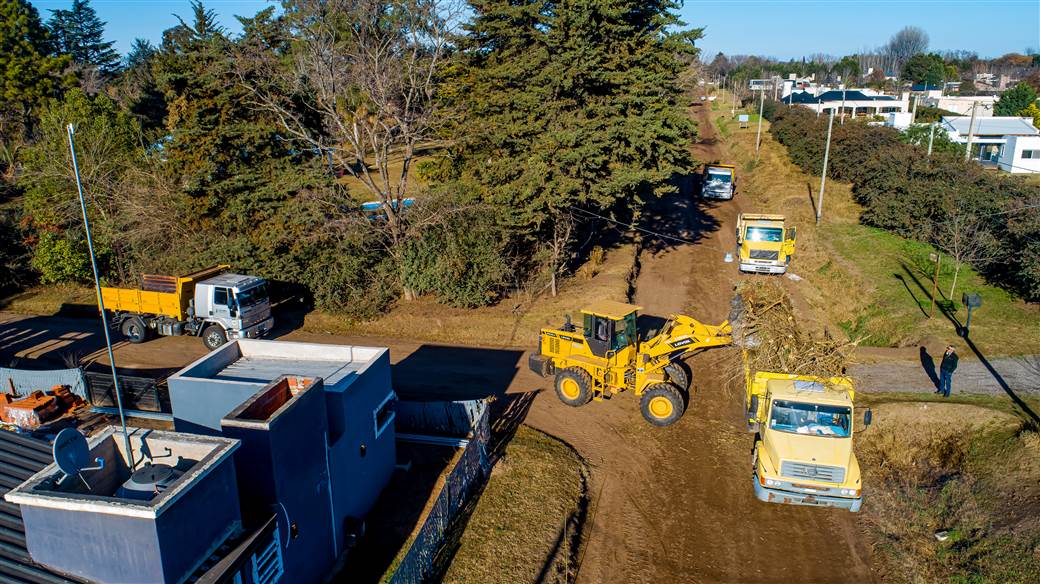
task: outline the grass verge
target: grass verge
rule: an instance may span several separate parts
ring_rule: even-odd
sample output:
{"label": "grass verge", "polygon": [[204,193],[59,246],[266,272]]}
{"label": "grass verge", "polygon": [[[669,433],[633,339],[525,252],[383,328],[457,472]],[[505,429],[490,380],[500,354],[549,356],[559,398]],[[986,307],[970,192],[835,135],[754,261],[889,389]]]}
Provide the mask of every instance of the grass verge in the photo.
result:
{"label": "grass verge", "polygon": [[973,405],[946,403],[888,403],[875,407],[877,423],[857,442],[867,488],[864,515],[873,544],[875,565],[885,582],[1040,582],[1040,495],[1040,435],[1016,417],[991,409]]}
{"label": "grass verge", "polygon": [[[862,208],[853,199],[850,184],[831,180],[827,181],[821,225],[814,224],[821,179],[805,174],[787,159],[786,149],[763,130],[759,159],[755,165],[755,128],[753,123],[749,129],[733,129],[725,147],[744,171],[738,179],[746,211],[784,213],[798,228],[798,244],[791,270],[804,281],[786,283],[811,306],[824,327],[836,334],[843,330],[848,336],[862,338],[862,344],[886,347],[914,346],[931,337],[949,341],[955,338],[955,324],[937,308],[934,318],[928,318],[932,277],[931,246],[899,237],[889,232],[858,224]],[[948,298],[954,272],[951,259],[942,258],[937,300],[945,304],[951,317],[963,323],[967,312],[959,305],[962,291],[979,292],[984,304],[972,316],[972,339],[986,355],[1030,354],[1040,352],[1040,305],[1027,303],[1000,288],[989,285],[968,266],[961,269],[954,298]]]}
{"label": "grass verge", "polygon": [[579,517],[583,514],[586,503],[587,470],[584,461],[566,444],[526,426],[521,426],[507,447],[503,458],[498,461],[460,539],[443,581],[455,584],[477,583],[482,584],[528,582],[572,582],[576,574],[576,558],[581,537]]}

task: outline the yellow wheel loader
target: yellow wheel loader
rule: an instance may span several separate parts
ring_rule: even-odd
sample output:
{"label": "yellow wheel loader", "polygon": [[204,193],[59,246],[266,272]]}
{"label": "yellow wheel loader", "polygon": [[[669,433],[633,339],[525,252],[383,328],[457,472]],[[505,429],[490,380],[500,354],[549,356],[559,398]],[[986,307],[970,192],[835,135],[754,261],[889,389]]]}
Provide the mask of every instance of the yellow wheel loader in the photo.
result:
{"label": "yellow wheel loader", "polygon": [[586,405],[589,401],[606,399],[624,391],[632,391],[641,398],[640,405],[644,418],[655,426],[667,426],[676,422],[685,413],[691,374],[682,358],[698,350],[731,344],[731,328],[727,322],[717,325],[706,325],[690,317],[682,315],[672,315],[659,333],[641,340],[637,330],[637,314],[641,307],[612,301],[599,301],[581,310],[583,321],[580,328],[569,320],[560,328],[541,329],[539,349],[529,357],[529,368],[543,377],[554,376],[556,394],[563,403],[575,407]]}

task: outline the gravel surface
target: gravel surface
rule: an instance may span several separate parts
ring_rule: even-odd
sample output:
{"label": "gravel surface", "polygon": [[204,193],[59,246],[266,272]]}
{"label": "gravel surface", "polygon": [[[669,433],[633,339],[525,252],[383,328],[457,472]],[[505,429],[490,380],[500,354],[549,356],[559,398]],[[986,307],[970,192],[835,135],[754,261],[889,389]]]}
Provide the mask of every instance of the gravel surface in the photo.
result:
{"label": "gravel surface", "polygon": [[[1021,395],[1040,395],[1040,355],[995,358],[988,360],[991,370],[981,360],[962,355],[952,381],[952,393],[1005,394],[1001,381],[1013,391]],[[869,392],[935,392],[937,387],[938,365],[942,355],[923,352],[918,362],[885,362],[850,366],[849,373],[856,381],[858,387]]]}

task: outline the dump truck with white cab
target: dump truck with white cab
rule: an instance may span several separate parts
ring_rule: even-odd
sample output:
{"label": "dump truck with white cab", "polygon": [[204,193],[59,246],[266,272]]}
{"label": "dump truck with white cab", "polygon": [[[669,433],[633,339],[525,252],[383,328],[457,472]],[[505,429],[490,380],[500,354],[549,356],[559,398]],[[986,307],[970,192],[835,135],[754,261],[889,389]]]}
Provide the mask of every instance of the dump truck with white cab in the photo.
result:
{"label": "dump truck with white cab", "polygon": [[256,338],[263,336],[274,326],[266,281],[260,277],[225,273],[229,266],[219,265],[183,276],[143,275],[141,289],[103,287],[100,293],[106,309],[112,312],[111,325],[119,329],[131,343],[142,343],[154,334],[165,336],[199,335],[208,348],[215,349],[231,339]]}
{"label": "dump truck with white cab", "polygon": [[738,216],[736,235],[738,266],[740,271],[755,273],[782,274],[786,272],[795,251],[796,235],[796,228],[787,226],[784,215],[743,213]]}
{"label": "dump truck with white cab", "polygon": [[714,163],[705,165],[701,180],[701,197],[706,199],[732,200],[735,190],[735,165]]}
{"label": "dump truck with white cab", "polygon": [[[747,426],[756,436],[752,457],[755,497],[763,502],[841,508],[858,513],[862,503],[862,481],[859,464],[853,451],[854,391],[851,381],[845,377],[826,378],[789,374],[749,371],[745,357]],[[871,412],[866,408],[860,430],[865,429],[871,422]]]}

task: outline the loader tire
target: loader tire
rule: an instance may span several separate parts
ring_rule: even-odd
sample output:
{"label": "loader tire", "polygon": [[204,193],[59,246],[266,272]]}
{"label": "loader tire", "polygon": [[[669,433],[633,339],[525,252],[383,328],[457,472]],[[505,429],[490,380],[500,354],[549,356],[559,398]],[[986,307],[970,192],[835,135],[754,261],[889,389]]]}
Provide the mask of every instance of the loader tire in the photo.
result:
{"label": "loader tire", "polygon": [[664,371],[668,377],[669,381],[681,389],[688,390],[690,386],[691,380],[690,370],[686,363],[679,361],[673,361],[664,367]]}
{"label": "loader tire", "polygon": [[575,367],[570,367],[557,372],[555,378],[555,390],[558,397],[564,404],[574,407],[579,407],[588,403],[592,398],[592,383],[591,376],[581,368]]}
{"label": "loader tire", "polygon": [[137,344],[145,342],[148,337],[148,329],[143,319],[138,316],[132,316],[124,320],[121,325],[120,329],[125,338],[131,343]]}
{"label": "loader tire", "polygon": [[640,404],[641,411],[645,419],[652,424],[659,427],[670,426],[681,418],[685,410],[685,403],[680,389],[672,383],[659,383],[651,386],[643,393]]}
{"label": "loader tire", "polygon": [[205,346],[211,350],[213,350],[221,346],[227,342],[227,336],[224,330],[220,325],[213,324],[206,327],[203,331],[201,336]]}

